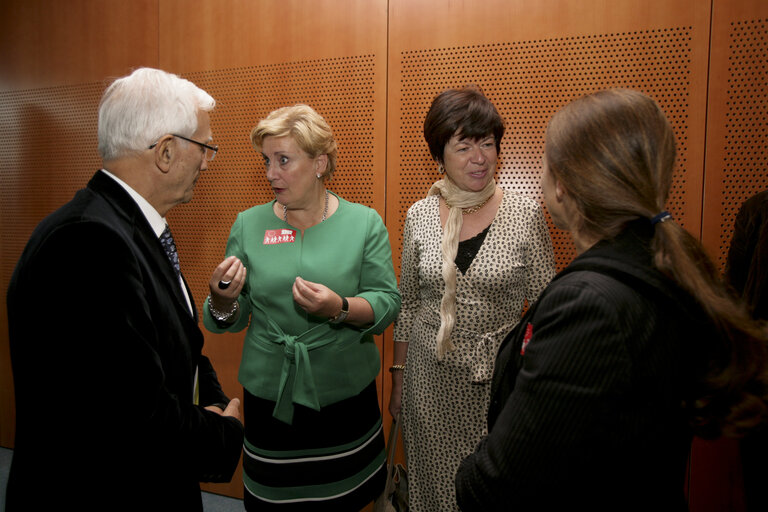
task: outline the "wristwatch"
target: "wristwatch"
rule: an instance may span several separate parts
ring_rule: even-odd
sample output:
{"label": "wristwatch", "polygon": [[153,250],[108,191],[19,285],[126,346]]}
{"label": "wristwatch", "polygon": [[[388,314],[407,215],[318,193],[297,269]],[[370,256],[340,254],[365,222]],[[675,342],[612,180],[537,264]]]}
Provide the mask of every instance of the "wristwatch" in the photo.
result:
{"label": "wristwatch", "polygon": [[335,316],[330,318],[330,323],[334,324],[338,324],[343,322],[347,318],[349,311],[349,305],[348,301],[346,297],[342,297],[342,307],[340,312]]}

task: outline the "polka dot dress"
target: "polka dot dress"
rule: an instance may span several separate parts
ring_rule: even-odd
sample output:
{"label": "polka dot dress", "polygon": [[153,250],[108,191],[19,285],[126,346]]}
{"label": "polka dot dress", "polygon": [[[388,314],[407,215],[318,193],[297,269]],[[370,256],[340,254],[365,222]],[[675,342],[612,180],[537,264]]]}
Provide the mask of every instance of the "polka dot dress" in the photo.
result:
{"label": "polka dot dress", "polygon": [[444,286],[441,270],[441,235],[438,196],[430,196],[411,206],[405,222],[400,287],[403,303],[395,328],[395,341],[409,341],[403,393],[403,427],[409,479],[410,510],[414,512],[459,510],[455,498],[454,478],[460,461],[474,451],[478,442],[487,432],[487,413],[494,360],[500,343],[519,320],[525,300],[534,301],[554,275],[554,260],[550,236],[540,206],[530,198],[505,190],[502,202],[484,241],[466,273],[457,272],[457,315],[452,340],[457,349],[438,362],[436,355],[436,336],[440,325],[439,308]]}

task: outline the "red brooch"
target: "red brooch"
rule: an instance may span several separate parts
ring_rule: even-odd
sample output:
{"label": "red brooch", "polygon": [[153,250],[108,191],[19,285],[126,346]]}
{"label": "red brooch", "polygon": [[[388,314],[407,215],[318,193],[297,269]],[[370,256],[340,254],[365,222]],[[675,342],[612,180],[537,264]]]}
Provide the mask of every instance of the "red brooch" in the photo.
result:
{"label": "red brooch", "polygon": [[528,323],[526,327],[525,333],[521,348],[520,354],[523,355],[525,354],[526,347],[531,340],[533,332],[533,327],[531,323]]}

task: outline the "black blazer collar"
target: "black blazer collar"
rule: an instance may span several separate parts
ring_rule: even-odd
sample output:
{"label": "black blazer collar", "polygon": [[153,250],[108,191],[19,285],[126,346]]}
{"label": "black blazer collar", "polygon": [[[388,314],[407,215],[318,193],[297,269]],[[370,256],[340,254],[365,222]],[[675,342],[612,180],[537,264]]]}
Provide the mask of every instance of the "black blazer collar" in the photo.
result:
{"label": "black blazer collar", "polygon": [[185,279],[182,277],[192,308],[191,312],[172,266],[158,238],[140,207],[125,189],[111,177],[98,170],[86,186],[92,192],[101,196],[112,206],[118,216],[132,233],[134,241],[139,245],[145,248],[144,252],[161,274],[167,285],[172,292],[179,308],[183,309],[187,316],[197,324],[197,313],[193,297]]}

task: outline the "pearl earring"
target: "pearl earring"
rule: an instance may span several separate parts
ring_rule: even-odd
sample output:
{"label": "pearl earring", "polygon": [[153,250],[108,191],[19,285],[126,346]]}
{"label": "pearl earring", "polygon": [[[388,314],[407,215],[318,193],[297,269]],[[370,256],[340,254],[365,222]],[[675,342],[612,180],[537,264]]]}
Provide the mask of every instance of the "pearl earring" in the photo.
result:
{"label": "pearl earring", "polygon": [[318,173],[319,174],[316,174],[317,179],[319,179],[323,176],[322,175]]}

